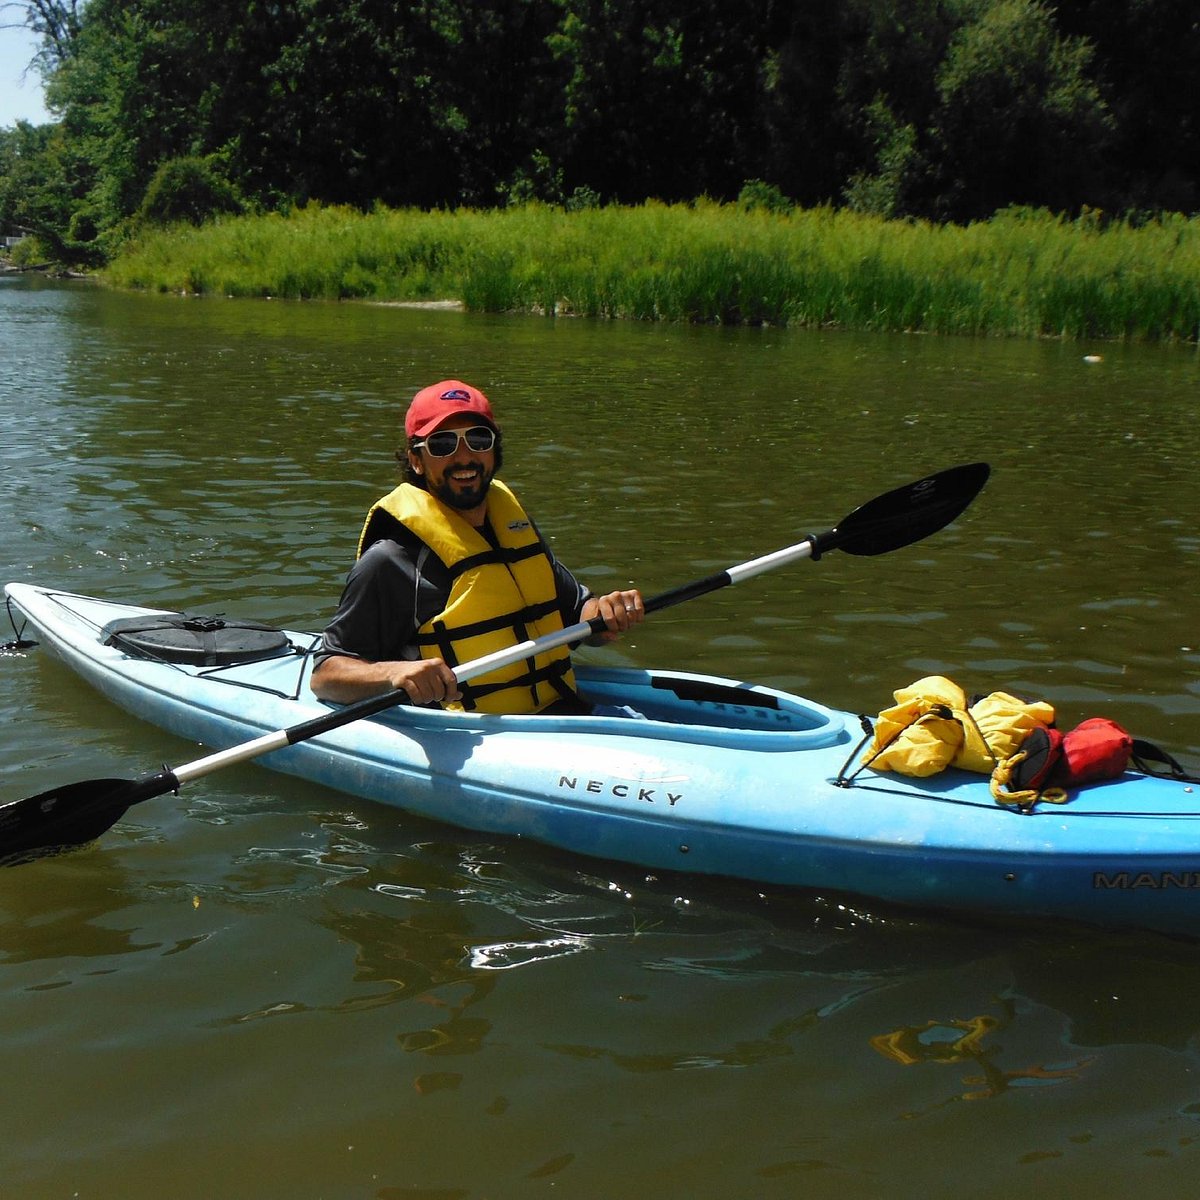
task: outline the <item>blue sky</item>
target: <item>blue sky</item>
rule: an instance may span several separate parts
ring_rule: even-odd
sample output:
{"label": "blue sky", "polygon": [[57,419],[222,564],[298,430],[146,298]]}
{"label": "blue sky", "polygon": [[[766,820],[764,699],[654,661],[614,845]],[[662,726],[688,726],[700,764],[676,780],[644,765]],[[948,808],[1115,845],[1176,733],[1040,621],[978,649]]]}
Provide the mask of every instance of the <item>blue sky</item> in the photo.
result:
{"label": "blue sky", "polygon": [[[22,75],[37,49],[37,39],[26,29],[0,28],[0,128],[11,127],[19,118],[41,125],[51,119],[45,110],[40,78],[35,71],[29,71],[22,81]],[[8,14],[0,14],[1,19]]]}

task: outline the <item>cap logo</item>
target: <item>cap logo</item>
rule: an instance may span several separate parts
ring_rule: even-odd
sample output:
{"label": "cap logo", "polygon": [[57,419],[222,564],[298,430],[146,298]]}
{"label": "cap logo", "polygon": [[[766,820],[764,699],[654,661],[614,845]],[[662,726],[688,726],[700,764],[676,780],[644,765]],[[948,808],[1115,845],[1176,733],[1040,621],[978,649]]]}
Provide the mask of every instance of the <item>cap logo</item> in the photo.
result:
{"label": "cap logo", "polygon": [[448,401],[457,401],[470,403],[471,399],[470,393],[463,389],[454,388],[440,394],[440,399]]}

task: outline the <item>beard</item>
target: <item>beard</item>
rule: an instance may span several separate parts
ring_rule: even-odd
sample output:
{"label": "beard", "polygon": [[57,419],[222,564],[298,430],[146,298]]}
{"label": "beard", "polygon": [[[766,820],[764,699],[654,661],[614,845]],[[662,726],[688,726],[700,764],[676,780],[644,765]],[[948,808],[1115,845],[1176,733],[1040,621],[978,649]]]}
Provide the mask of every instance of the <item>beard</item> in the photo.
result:
{"label": "beard", "polygon": [[494,473],[488,473],[479,462],[468,464],[480,472],[476,485],[465,488],[444,477],[439,483],[430,487],[431,493],[448,506],[461,511],[467,511],[475,508],[484,501]]}

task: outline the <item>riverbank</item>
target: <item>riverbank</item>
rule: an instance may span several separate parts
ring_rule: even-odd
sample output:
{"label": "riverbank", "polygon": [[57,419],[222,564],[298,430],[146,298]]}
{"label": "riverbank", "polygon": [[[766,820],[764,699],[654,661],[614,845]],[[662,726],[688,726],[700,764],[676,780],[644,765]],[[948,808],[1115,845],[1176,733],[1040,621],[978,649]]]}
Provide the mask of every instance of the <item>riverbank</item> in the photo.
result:
{"label": "riverbank", "polygon": [[1011,209],[985,222],[964,226],[892,221],[827,208],[780,213],[705,203],[564,211],[541,206],[491,211],[424,212],[380,209],[368,214],[313,205],[291,214],[241,217],[145,234],[110,264],[103,275],[113,286],[195,294],[388,301],[459,300],[469,310],[695,322],[1007,336],[1196,341],[1200,330],[1200,220],[1172,216],[1140,226],[1085,217],[1072,222],[1041,212]]}

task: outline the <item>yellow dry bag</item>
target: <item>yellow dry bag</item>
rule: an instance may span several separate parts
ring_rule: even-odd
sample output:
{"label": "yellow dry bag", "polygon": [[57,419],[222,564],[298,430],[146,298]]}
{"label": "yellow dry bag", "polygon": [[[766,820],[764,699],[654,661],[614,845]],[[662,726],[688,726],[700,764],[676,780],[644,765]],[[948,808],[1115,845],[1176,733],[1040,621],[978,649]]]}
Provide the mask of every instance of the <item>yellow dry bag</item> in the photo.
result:
{"label": "yellow dry bag", "polygon": [[895,704],[879,713],[866,757],[867,764],[875,770],[889,770],[912,776],[923,777],[938,773],[951,763],[964,741],[963,725],[954,714],[965,709],[966,698],[961,688],[945,677],[930,675],[894,692]]}

